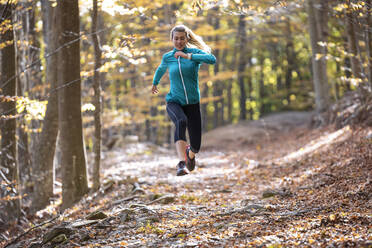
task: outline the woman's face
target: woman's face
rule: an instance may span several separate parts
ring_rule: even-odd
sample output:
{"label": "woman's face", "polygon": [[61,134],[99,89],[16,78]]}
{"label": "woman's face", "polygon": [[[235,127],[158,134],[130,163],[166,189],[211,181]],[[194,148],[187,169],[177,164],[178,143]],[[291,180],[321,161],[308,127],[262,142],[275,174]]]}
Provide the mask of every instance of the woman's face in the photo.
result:
{"label": "woman's face", "polygon": [[172,41],[174,46],[177,50],[183,50],[185,47],[187,43],[187,39],[186,32],[174,32]]}

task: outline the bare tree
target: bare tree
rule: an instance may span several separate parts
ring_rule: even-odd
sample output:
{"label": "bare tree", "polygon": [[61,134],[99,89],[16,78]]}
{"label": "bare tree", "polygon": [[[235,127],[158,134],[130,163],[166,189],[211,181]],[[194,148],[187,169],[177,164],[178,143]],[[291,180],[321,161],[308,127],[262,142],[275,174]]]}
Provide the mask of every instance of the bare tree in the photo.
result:
{"label": "bare tree", "polygon": [[358,78],[362,78],[363,77],[362,72],[361,63],[358,58],[358,40],[356,34],[356,23],[357,21],[355,17],[352,9],[350,5],[350,0],[346,1],[350,7],[345,9],[345,20],[346,34],[348,42],[348,51],[350,55],[350,59],[352,72],[354,77]]}
{"label": "bare tree", "polygon": [[369,89],[372,90],[372,39],[371,34],[372,20],[371,10],[372,12],[372,5],[371,0],[366,0],[367,11],[366,16],[365,35],[366,45],[368,60],[368,69],[367,67],[369,85]]}
{"label": "bare tree", "polygon": [[94,67],[93,87],[94,89],[94,104],[95,108],[94,115],[94,126],[95,126],[93,147],[94,153],[93,175],[92,176],[93,186],[93,190],[98,190],[100,186],[100,174],[101,146],[101,106],[102,102],[101,93],[101,87],[100,74],[99,70],[102,63],[101,59],[102,53],[99,42],[99,37],[97,33],[98,9],[97,4],[97,0],[93,0],[92,25],[92,36],[94,47],[95,62]]}
{"label": "bare tree", "polygon": [[[213,128],[215,128],[223,124],[224,120],[224,109],[223,88],[222,83],[224,83],[220,80],[216,80],[213,85],[213,96],[220,99],[215,99],[213,103],[214,105],[214,109]],[[217,61],[214,67],[214,75],[217,75],[220,71],[221,64],[220,59],[221,61],[222,54],[220,49],[214,49],[214,54],[217,59]],[[220,27],[220,19],[218,15],[217,14],[219,10],[219,6],[217,6],[213,8],[213,11],[214,17],[212,20],[214,21],[213,25],[215,30],[218,30]],[[215,36],[213,41],[218,42],[220,38],[218,34]]]}
{"label": "bare tree", "polygon": [[41,0],[43,28],[43,34],[45,46],[46,62],[46,84],[50,84],[50,90],[45,117],[43,122],[42,131],[39,137],[37,145],[36,145],[38,152],[34,153],[32,157],[34,192],[33,191],[32,210],[36,211],[43,208],[49,204],[50,197],[53,196],[54,170],[53,165],[53,160],[55,152],[57,135],[58,133],[58,97],[56,89],[57,87],[57,58],[55,51],[58,46],[56,36],[58,29],[55,18],[55,10],[51,5],[52,3],[48,0]]}
{"label": "bare tree", "polygon": [[292,85],[292,72],[294,71],[295,63],[295,56],[293,40],[291,27],[291,23],[289,18],[286,18],[285,22],[286,26],[286,45],[285,50],[287,61],[287,66],[286,70],[285,75],[286,95],[288,102],[290,102],[290,98]]}
{"label": "bare tree", "polygon": [[[38,47],[37,40],[35,38],[34,26],[35,22],[33,4],[24,0],[20,0],[18,3],[18,10],[14,16],[14,21],[19,28],[16,28],[14,32],[15,38],[18,41],[15,46],[16,52],[17,88],[17,96],[29,96],[31,99],[33,95],[31,90],[31,77],[38,76],[36,72],[40,66],[36,68],[26,68],[33,62],[32,60],[38,55],[35,48]],[[24,118],[19,118],[17,125],[18,145],[17,149],[19,174],[21,184],[20,191],[28,194],[32,191],[31,174],[31,170],[29,138],[30,134],[26,130],[31,127]],[[28,106],[24,106],[23,114],[26,114]],[[36,137],[36,133],[32,133],[33,137]]]}
{"label": "bare tree", "polygon": [[58,51],[58,90],[59,122],[59,133],[61,148],[62,184],[62,210],[71,206],[80,199],[88,191],[86,165],[85,153],[82,128],[81,99],[80,57],[80,46],[79,39],[80,33],[78,0],[58,1],[56,12],[57,24],[60,31],[58,34],[58,43],[64,47]]}
{"label": "bare tree", "polygon": [[245,52],[245,48],[247,41],[246,29],[245,16],[240,14],[238,26],[239,42],[239,50],[238,71],[238,82],[240,89],[240,120],[245,120],[247,116],[246,102],[247,96],[246,98],[245,79],[244,73],[247,62],[247,56]]}
{"label": "bare tree", "polygon": [[[14,99],[9,101],[0,102],[0,112],[7,117],[0,119],[1,142],[0,167],[0,198],[6,200],[1,200],[0,207],[0,224],[3,226],[16,219],[20,216],[20,199],[18,187],[19,177],[17,162],[16,120],[16,103]],[[1,76],[0,86],[1,94],[12,97],[16,96],[16,80],[14,76],[16,73],[16,68],[14,39],[12,21],[12,8],[14,7],[8,0],[8,4],[0,4],[0,13],[2,13],[0,23],[8,23],[7,28],[0,35],[0,42],[7,45],[1,49],[1,66],[0,70]]]}
{"label": "bare tree", "polygon": [[327,60],[326,62],[327,49],[324,44],[327,40],[327,36],[328,32],[327,26],[328,20],[327,21],[328,9],[328,0],[308,0],[308,4],[307,8],[310,36],[311,45],[312,49],[312,59],[313,81],[314,86],[315,90],[316,99],[316,109],[319,114],[327,110],[328,110],[330,102],[328,81],[327,74]]}

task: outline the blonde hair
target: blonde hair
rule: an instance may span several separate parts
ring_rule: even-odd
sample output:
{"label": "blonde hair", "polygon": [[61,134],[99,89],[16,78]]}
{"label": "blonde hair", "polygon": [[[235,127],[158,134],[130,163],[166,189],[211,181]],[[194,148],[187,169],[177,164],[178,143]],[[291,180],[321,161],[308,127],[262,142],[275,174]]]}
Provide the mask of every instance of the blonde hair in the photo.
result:
{"label": "blonde hair", "polygon": [[198,48],[208,53],[212,52],[211,51],[211,48],[203,41],[202,37],[199,36],[194,33],[191,29],[184,25],[178,25],[174,27],[173,27],[170,33],[170,38],[172,41],[174,33],[175,32],[185,32],[188,40],[187,45],[187,47],[190,47],[190,45]]}

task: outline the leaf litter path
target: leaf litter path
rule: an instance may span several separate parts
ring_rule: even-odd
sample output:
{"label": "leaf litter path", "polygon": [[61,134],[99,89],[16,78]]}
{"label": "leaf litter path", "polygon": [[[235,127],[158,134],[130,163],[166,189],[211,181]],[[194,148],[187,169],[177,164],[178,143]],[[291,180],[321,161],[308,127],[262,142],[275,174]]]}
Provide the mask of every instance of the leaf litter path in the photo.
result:
{"label": "leaf litter path", "polygon": [[[175,177],[175,166],[177,162],[173,151],[147,144],[131,144],[124,150],[115,150],[105,155],[104,162],[104,185],[101,192],[89,195],[74,207],[66,211],[54,226],[46,226],[31,235],[26,243],[43,241],[44,247],[54,247],[52,236],[65,235],[64,241],[58,247],[244,247],[371,247],[372,243],[371,209],[372,175],[372,128],[351,129],[347,127],[338,131],[328,128],[320,130],[311,130],[301,129],[279,134],[270,142],[258,142],[252,146],[244,147],[240,146],[225,152],[205,151],[200,154],[196,170],[189,175],[181,177]],[[86,216],[98,210],[106,215],[92,219]],[[52,234],[56,226],[66,230]]]}

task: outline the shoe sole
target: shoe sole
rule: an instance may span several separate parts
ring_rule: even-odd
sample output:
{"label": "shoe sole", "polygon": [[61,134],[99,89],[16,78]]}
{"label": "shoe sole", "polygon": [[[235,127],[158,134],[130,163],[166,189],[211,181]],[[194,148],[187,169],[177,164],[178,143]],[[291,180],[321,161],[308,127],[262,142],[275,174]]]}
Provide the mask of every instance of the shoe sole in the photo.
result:
{"label": "shoe sole", "polygon": [[178,171],[176,175],[179,176],[183,176],[189,174],[184,168],[182,171]]}

